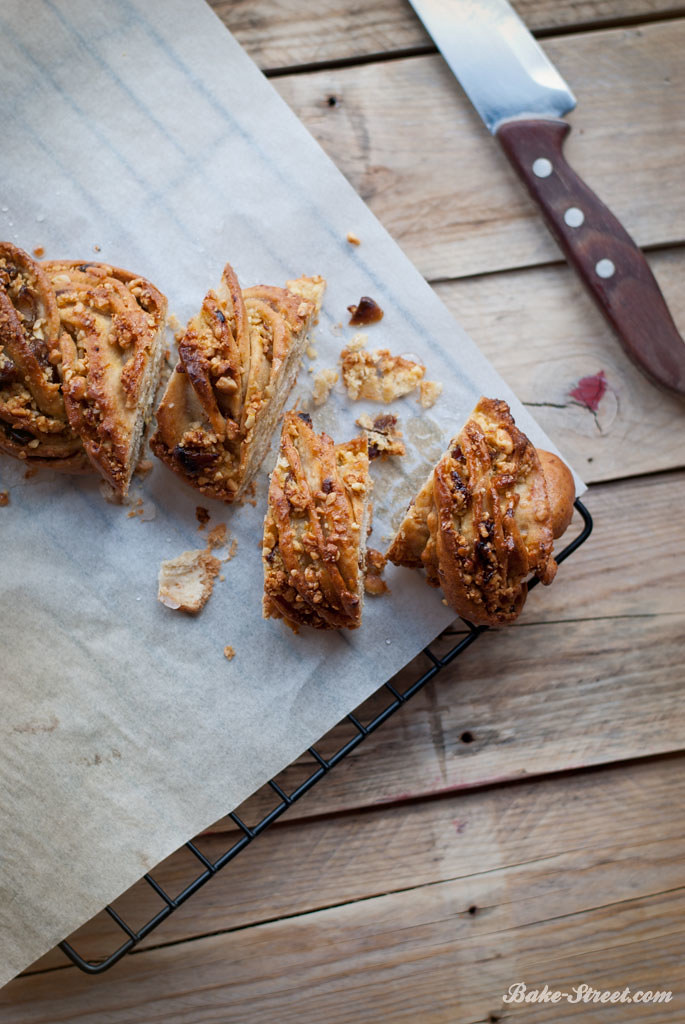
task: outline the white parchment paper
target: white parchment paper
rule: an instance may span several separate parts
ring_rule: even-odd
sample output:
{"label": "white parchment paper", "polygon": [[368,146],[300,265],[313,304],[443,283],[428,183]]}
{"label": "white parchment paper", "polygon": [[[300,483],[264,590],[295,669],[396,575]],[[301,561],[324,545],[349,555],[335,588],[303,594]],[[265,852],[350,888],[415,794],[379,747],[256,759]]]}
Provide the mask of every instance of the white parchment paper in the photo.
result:
{"label": "white parchment paper", "polygon": [[[232,509],[203,499],[159,465],[139,487],[147,514],[143,519],[104,502],[96,480],[43,473],[25,480],[23,465],[0,457],[0,488],[10,489],[10,507],[0,509],[2,673],[0,739],[0,985],[54,945],[186,840],[242,801],[404,665],[454,617],[416,573],[389,568],[390,597],[367,601],[363,627],[355,633],[293,636],[281,623],[262,621],[260,541],[269,458],[260,477],[257,505]],[[428,413],[411,397],[396,404],[410,452],[405,462],[374,465],[377,497],[372,544],[382,549],[413,491],[482,393],[508,400],[519,424],[538,445],[553,446],[239,46],[200,0],[6,0],[0,8],[0,139],[0,235],[28,249],[44,245],[46,258],[101,259],[147,276],[169,296],[169,309],[185,322],[230,259],[244,286],[320,272],[330,281],[316,338],[317,369],[335,365],[341,346],[355,329],[335,327],[362,294],[371,294],[385,310],[383,322],[368,329],[370,344],[420,355],[430,378],[444,382],[444,395]],[[201,616],[194,620],[164,608],[155,600],[159,561],[205,543],[194,516],[197,503],[227,525],[239,548]],[[355,417],[371,407],[347,402],[340,391],[313,419],[339,441],[353,436]],[[304,366],[293,397],[307,404],[312,378]],[[345,241],[350,229],[363,240],[359,249]],[[230,664],[222,654],[225,643],[237,651]]]}

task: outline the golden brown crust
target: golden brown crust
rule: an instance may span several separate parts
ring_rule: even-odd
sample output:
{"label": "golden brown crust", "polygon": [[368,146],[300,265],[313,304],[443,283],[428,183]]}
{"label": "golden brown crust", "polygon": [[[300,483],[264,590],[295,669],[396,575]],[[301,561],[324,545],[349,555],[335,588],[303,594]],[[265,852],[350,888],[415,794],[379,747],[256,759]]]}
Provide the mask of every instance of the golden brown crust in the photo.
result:
{"label": "golden brown crust", "polygon": [[279,455],[270,483],[267,513],[264,526],[263,557],[265,579],[264,618],[283,618],[296,632],[298,623],[319,629],[357,628],[361,621],[370,485],[366,439],[359,437],[338,446],[326,434],[316,435],[307,414],[290,412],[284,418]]}
{"label": "golden brown crust", "polygon": [[277,417],[293,382],[304,350],[307,330],[318,313],[325,283],[321,277],[303,278],[288,282],[287,289],[261,285],[242,291],[231,265],[225,266],[220,286],[206,295],[199,313],[191,319],[179,344],[179,361],[157,411],[158,428],[151,441],[152,450],[171,469],[204,494],[230,503],[246,490],[264,455]]}
{"label": "golden brown crust", "polygon": [[563,535],[570,524],[573,514],[573,506],[575,498],[575,486],[572,474],[564,462],[554,454],[538,448],[538,454],[545,478],[552,520],[551,522],[554,538],[558,539]]}
{"label": "golden brown crust", "polygon": [[64,403],[70,426],[80,438],[91,462],[121,498],[127,493],[131,476],[137,463],[145,425],[159,380],[166,313],[166,299],[150,282],[130,272],[104,264],[72,261],[52,261],[41,264],[54,292],[61,325],[60,348]]}
{"label": "golden brown crust", "polygon": [[396,565],[425,568],[429,584],[442,588],[449,603],[461,617],[475,624],[497,625],[513,621],[521,611],[527,594],[527,578],[534,573],[545,583],[551,583],[557,567],[552,555],[553,521],[543,469],[536,448],[516,426],[506,403],[482,397],[459,435],[454,438],[412,504],[387,554]]}
{"label": "golden brown crust", "polygon": [[68,423],[61,387],[60,321],[54,294],[47,277],[40,265],[22,250],[8,242],[0,242],[0,450],[35,465],[41,465],[64,471],[81,472],[89,467],[79,438]]}

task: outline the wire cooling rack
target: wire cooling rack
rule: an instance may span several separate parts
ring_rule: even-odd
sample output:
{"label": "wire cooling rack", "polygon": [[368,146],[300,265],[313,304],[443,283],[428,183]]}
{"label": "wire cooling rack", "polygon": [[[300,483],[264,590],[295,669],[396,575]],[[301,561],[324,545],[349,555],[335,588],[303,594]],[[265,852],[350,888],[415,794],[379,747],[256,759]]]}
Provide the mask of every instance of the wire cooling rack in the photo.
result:
{"label": "wire cooling rack", "polygon": [[[228,815],[237,830],[237,837],[220,856],[210,858],[199,848],[198,838],[185,844],[185,849],[194,866],[192,880],[177,894],[172,897],[150,872],[141,879],[156,893],[159,909],[140,926],[134,927],[115,906],[108,905],[97,918],[103,917],[111,933],[116,936],[110,943],[111,952],[87,958],[76,950],[73,937],[58,944],[66,956],[83,971],[90,974],[98,974],[107,970],[129,952],[251,843],[363,741],[477,639],[488,628],[465,623],[461,639],[444,654],[438,657],[429,645],[422,651],[430,666],[406,688],[397,685],[397,676],[378,690],[387,700],[387,705],[363,725],[359,709],[346,716],[348,727],[352,727],[353,735],[330,755],[324,756],[316,746],[310,747],[307,753],[312,762],[308,764],[306,778],[290,791],[272,778],[257,795],[267,794],[273,806],[252,826],[246,824],[235,811]],[[570,556],[589,536],[592,530],[592,517],[578,499],[574,504],[582,519],[582,529],[555,559],[560,563]],[[530,588],[539,582],[533,579]]]}

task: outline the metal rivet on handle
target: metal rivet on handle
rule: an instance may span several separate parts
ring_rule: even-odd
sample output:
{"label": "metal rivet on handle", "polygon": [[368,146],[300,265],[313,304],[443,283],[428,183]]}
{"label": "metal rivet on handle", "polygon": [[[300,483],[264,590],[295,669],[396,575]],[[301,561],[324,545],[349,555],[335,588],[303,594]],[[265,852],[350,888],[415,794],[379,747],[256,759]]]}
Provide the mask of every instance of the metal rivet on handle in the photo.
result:
{"label": "metal rivet on handle", "polygon": [[570,227],[575,228],[581,226],[585,219],[583,211],[576,207],[569,207],[564,214],[564,222]]}
{"label": "metal rivet on handle", "polygon": [[598,276],[602,278],[610,278],[615,272],[615,265],[609,258],[603,258],[598,261],[595,266],[595,270]]}
{"label": "metal rivet on handle", "polygon": [[551,175],[553,169],[552,164],[547,158],[541,157],[533,161],[532,170],[535,175],[540,178],[545,178]]}

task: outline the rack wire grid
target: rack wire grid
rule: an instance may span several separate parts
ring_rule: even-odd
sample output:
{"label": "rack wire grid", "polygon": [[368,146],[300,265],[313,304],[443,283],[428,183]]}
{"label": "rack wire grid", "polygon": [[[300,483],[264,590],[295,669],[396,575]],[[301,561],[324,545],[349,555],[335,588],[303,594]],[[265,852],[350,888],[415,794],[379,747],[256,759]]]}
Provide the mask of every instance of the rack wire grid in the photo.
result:
{"label": "rack wire grid", "polygon": [[[248,826],[234,810],[228,816],[238,830],[238,838],[218,857],[208,858],[197,845],[198,838],[184,845],[196,865],[196,876],[173,898],[149,872],[142,877],[161,902],[161,908],[140,927],[134,929],[112,905],[108,905],[98,916],[107,915],[124,939],[109,954],[88,959],[79,953],[69,940],[62,941],[59,946],[69,959],[84,972],[95,975],[106,971],[137,945],[250,844],[338,764],[368,736],[376,730],[489,628],[464,622],[465,632],[456,644],[440,657],[428,645],[422,652],[430,666],[407,687],[402,689],[394,685],[397,677],[383,685],[376,694],[386,694],[390,702],[364,725],[358,716],[359,708],[346,716],[347,724],[353,728],[353,736],[327,757],[315,746],[310,747],[307,752],[314,766],[305,779],[289,793],[273,778],[258,793],[270,790],[270,798],[277,803],[253,826]],[[592,517],[581,501],[576,500],[575,506],[582,519],[582,531],[555,557],[558,563],[563,562],[586,541],[592,530]],[[539,581],[533,578],[528,587],[533,588]]]}

